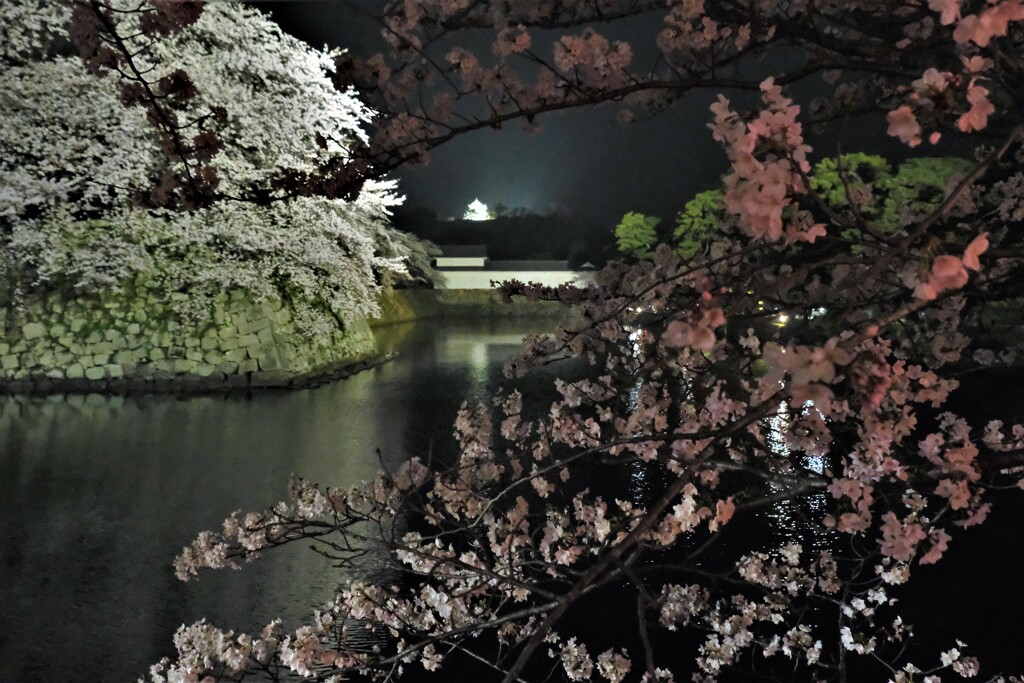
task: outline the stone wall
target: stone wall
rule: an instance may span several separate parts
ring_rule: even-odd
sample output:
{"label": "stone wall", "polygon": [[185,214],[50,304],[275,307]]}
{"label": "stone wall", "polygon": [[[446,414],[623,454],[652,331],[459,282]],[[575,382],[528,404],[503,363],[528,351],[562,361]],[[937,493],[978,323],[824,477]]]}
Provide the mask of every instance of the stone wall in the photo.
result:
{"label": "stone wall", "polygon": [[240,292],[218,294],[211,303],[208,317],[201,325],[181,319],[174,311],[181,309],[187,294],[172,294],[170,302],[155,293],[137,289],[130,294],[75,300],[56,294],[34,298],[17,307],[0,307],[0,393],[72,391],[199,391],[264,386],[287,386],[334,376],[377,357],[376,343],[366,321],[353,321],[327,335],[310,338],[297,331],[289,307],[278,300],[254,303]]}
{"label": "stone wall", "polygon": [[429,318],[466,317],[565,317],[569,307],[558,303],[517,301],[507,305],[494,290],[384,290],[379,299],[382,311],[379,319],[348,321],[330,334],[310,338],[297,331],[290,308],[280,300],[253,302],[240,292],[217,294],[200,324],[182,318],[174,312],[185,308],[187,294],[172,294],[169,301],[162,294],[140,287],[121,294],[74,300],[58,294],[36,297],[17,306],[0,306],[0,393],[211,393],[268,387],[305,387],[350,374],[386,359],[379,352],[370,327]]}

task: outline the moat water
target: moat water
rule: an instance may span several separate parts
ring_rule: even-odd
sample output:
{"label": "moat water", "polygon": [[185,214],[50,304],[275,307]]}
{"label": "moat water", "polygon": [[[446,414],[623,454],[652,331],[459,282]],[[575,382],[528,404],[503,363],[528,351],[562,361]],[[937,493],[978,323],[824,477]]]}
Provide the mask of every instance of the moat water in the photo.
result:
{"label": "moat water", "polygon": [[[239,571],[205,573],[198,582],[181,583],[173,576],[172,557],[202,529],[215,528],[234,510],[259,510],[284,498],[290,472],[330,485],[353,484],[376,473],[380,460],[391,467],[410,457],[449,447],[455,411],[463,400],[480,401],[504,381],[500,370],[524,333],[549,329],[550,323],[471,321],[400,325],[380,331],[382,346],[398,350],[397,360],[342,381],[305,391],[211,398],[146,397],[126,399],[95,396],[45,399],[0,399],[0,681],[131,681],[145,674],[150,664],[173,652],[172,635],[178,626],[204,617],[218,625],[252,633],[277,616],[293,629],[352,576],[331,567],[327,561],[301,547],[284,548]],[[1024,609],[1018,525],[1024,511],[1019,499],[1005,500],[1010,511],[952,544],[949,558],[934,568],[922,568],[918,588],[907,596],[908,606],[939,646],[967,636],[987,664],[982,673],[1024,670],[1016,625]],[[784,537],[800,525],[800,508],[781,506],[768,511],[762,519]],[[369,579],[384,569],[372,551],[355,572]]]}

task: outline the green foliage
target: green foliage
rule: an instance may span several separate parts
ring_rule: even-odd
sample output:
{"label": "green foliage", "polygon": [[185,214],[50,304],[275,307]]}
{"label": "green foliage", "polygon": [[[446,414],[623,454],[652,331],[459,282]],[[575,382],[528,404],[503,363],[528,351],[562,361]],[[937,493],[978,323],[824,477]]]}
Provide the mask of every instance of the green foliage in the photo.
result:
{"label": "green foliage", "polygon": [[950,157],[927,157],[911,159],[903,163],[895,175],[880,182],[878,189],[883,197],[881,214],[878,219],[879,227],[886,232],[894,231],[934,210],[942,200],[949,185],[955,180],[965,177],[974,165],[968,160]]}
{"label": "green foliage", "polygon": [[848,197],[853,196],[863,200],[857,203],[861,216],[871,221],[880,232],[891,233],[934,209],[942,198],[950,182],[965,175],[971,167],[970,161],[952,157],[930,157],[910,159],[899,166],[895,173],[889,164],[881,156],[851,153],[838,158],[826,158],[814,166],[810,186],[832,209],[840,210],[849,207]]}
{"label": "green foliage", "polygon": [[615,229],[616,244],[619,252],[625,255],[630,255],[640,258],[651,252],[658,241],[656,227],[661,220],[653,216],[648,216],[638,212],[629,212],[624,216],[619,224]]}
{"label": "green foliage", "polygon": [[[850,153],[838,158],[832,157],[824,159],[815,165],[811,180],[811,187],[830,207],[839,208],[848,206],[847,192],[854,193],[865,190],[870,185],[891,177],[891,167],[885,159],[879,156],[860,153]],[[861,208],[862,214],[867,216],[875,214],[874,201]]]}
{"label": "green foliage", "polygon": [[682,259],[690,259],[701,251],[723,224],[725,215],[722,190],[711,190],[699,193],[687,203],[678,215],[673,235],[676,251]]}
{"label": "green foliage", "polygon": [[[971,161],[953,157],[928,157],[911,159],[903,163],[894,171],[890,163],[880,156],[861,153],[851,153],[821,160],[814,166],[810,180],[811,189],[832,209],[839,212],[849,210],[849,197],[855,198],[861,217],[870,222],[878,232],[889,234],[926,215],[938,206],[950,184],[968,173],[971,167]],[[702,251],[722,228],[727,219],[721,190],[710,190],[696,194],[678,214],[672,236],[676,251],[681,258],[690,259]],[[620,253],[642,257],[653,251],[657,238],[654,228],[658,220],[639,213],[628,213],[615,231]],[[840,234],[853,242],[860,239],[860,230],[850,229]]]}

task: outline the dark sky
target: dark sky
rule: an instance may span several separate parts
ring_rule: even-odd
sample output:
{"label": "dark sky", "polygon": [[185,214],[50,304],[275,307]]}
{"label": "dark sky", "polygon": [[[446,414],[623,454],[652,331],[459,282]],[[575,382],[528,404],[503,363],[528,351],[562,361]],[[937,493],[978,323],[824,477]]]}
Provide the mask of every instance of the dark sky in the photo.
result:
{"label": "dark sky", "polygon": [[[555,207],[587,218],[611,230],[625,212],[635,210],[671,218],[695,192],[715,187],[726,163],[725,155],[706,127],[712,95],[707,92],[653,119],[624,126],[617,123],[615,106],[554,114],[539,119],[544,129],[535,135],[526,133],[521,124],[512,124],[498,131],[488,129],[460,137],[433,151],[429,166],[401,170],[396,174],[409,205],[423,205],[443,215],[461,215],[470,201],[477,197],[492,207],[497,203],[542,212]],[[248,3],[270,13],[284,30],[315,46],[343,47],[363,56],[379,51],[378,30],[371,24],[361,24],[349,9],[334,0],[293,0],[289,2],[256,2]]]}
{"label": "dark sky", "polygon": [[[537,119],[545,126],[540,133],[528,134],[516,122],[499,131],[487,129],[459,137],[432,152],[431,161],[426,167],[400,169],[396,174],[409,206],[424,206],[444,216],[461,216],[469,202],[477,197],[492,207],[499,203],[545,213],[553,207],[588,219],[596,229],[611,230],[626,211],[641,211],[670,220],[696,192],[717,187],[728,163],[723,148],[712,140],[707,124],[712,118],[708,108],[716,95],[710,91],[692,94],[655,118],[623,126],[617,122],[615,105],[553,114]],[[315,46],[341,47],[365,56],[380,51],[379,28],[363,22],[341,0],[294,0],[248,3],[270,13],[284,30]],[[850,121],[821,138],[804,131],[817,156],[834,155],[839,149],[837,141],[844,138],[843,150],[886,154],[892,161],[906,150],[884,134],[884,119]],[[618,34],[633,44],[635,64],[642,65],[644,52],[650,53],[661,19],[651,18],[657,25],[625,25]],[[745,75],[759,80],[792,59],[781,54],[752,66]],[[822,84],[802,84],[794,99],[807,103],[811,94],[825,94]],[[750,100],[747,93],[726,93],[733,101]],[[535,45],[540,45],[545,36],[535,37]]]}

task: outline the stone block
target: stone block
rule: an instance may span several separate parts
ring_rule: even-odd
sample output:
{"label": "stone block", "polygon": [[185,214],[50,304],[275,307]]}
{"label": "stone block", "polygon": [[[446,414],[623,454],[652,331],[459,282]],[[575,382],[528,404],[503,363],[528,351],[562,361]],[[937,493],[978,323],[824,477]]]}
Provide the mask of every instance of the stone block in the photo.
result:
{"label": "stone block", "polygon": [[22,335],[25,340],[33,340],[42,337],[47,334],[47,329],[42,324],[35,322],[30,322],[22,326]]}
{"label": "stone block", "polygon": [[239,346],[237,338],[229,338],[221,341],[219,345],[219,349],[224,352],[228,352],[237,349]]}
{"label": "stone block", "polygon": [[124,376],[124,371],[121,365],[117,364],[110,364],[105,367],[106,372],[109,378],[120,378]]}
{"label": "stone block", "polygon": [[260,341],[256,334],[247,334],[240,337],[238,341],[240,346],[245,346],[245,347],[257,345]]}
{"label": "stone block", "polygon": [[0,367],[4,370],[12,370],[20,367],[20,362],[17,356],[10,354],[0,358]]}
{"label": "stone block", "polygon": [[174,361],[174,372],[177,374],[184,374],[191,373],[196,365],[194,361],[184,358],[179,358]]}
{"label": "stone block", "polygon": [[257,361],[254,359],[248,359],[239,363],[238,372],[239,374],[243,374],[251,372],[257,372],[259,368]]}
{"label": "stone block", "polygon": [[64,379],[65,375],[64,369],[56,368],[52,368],[46,371],[45,376],[52,379]]}
{"label": "stone block", "polygon": [[224,353],[217,349],[213,349],[206,352],[203,357],[204,361],[215,366],[221,363],[224,359]]}
{"label": "stone block", "polygon": [[169,359],[163,359],[152,363],[155,371],[154,375],[161,375],[168,376],[174,374],[176,361]]}
{"label": "stone block", "polygon": [[85,342],[87,344],[97,344],[103,340],[102,336],[99,331],[93,331],[86,337]]}
{"label": "stone block", "polygon": [[66,333],[67,329],[63,324],[55,324],[50,327],[49,334],[50,338],[59,338]]}
{"label": "stone block", "polygon": [[104,378],[106,370],[101,366],[93,366],[85,369],[85,378],[91,380],[99,380]]}
{"label": "stone block", "polygon": [[67,379],[79,379],[84,377],[84,369],[82,365],[78,363],[73,364],[68,366],[65,372]]}
{"label": "stone block", "polygon": [[141,330],[141,326],[137,323],[131,323],[126,327],[127,334],[134,336],[140,334]]}
{"label": "stone block", "polygon": [[156,361],[162,360],[166,358],[166,354],[163,348],[157,347],[149,349],[148,356],[151,360]]}
{"label": "stone block", "polygon": [[201,341],[200,348],[204,351],[209,351],[217,348],[219,343],[218,339],[213,336],[204,336]]}
{"label": "stone block", "polygon": [[235,348],[226,352],[224,356],[226,360],[236,363],[240,362],[246,359],[247,355],[246,350],[242,348]]}
{"label": "stone block", "polygon": [[258,359],[258,363],[260,371],[274,371],[280,369],[280,362],[272,355],[266,355]]}
{"label": "stone block", "polygon": [[203,363],[199,363],[192,369],[192,374],[201,377],[208,377],[212,375],[215,371],[215,367],[209,364]]}
{"label": "stone block", "polygon": [[238,365],[236,362],[227,361],[217,364],[216,371],[225,375],[230,376],[238,373]]}
{"label": "stone block", "polygon": [[271,344],[273,341],[273,334],[268,322],[268,326],[260,330],[257,336],[261,344]]}
{"label": "stone block", "polygon": [[217,334],[218,337],[223,340],[232,339],[236,338],[238,334],[237,328],[233,326],[224,327],[219,330]]}
{"label": "stone block", "polygon": [[114,362],[119,365],[136,362],[137,359],[133,351],[123,350],[114,354]]}
{"label": "stone block", "polygon": [[202,351],[194,348],[190,348],[185,351],[185,358],[196,362],[201,362],[205,359]]}
{"label": "stone block", "polygon": [[105,330],[104,337],[107,342],[112,342],[122,336],[119,330],[113,328]]}
{"label": "stone block", "polygon": [[5,343],[0,343],[0,356],[6,355],[10,352],[10,348],[9,344]]}
{"label": "stone block", "polygon": [[261,330],[266,329],[271,327],[271,321],[269,317],[264,317],[251,322],[251,331],[256,332]]}
{"label": "stone block", "polygon": [[189,336],[184,339],[184,346],[187,348],[199,348],[202,341],[198,338]]}

